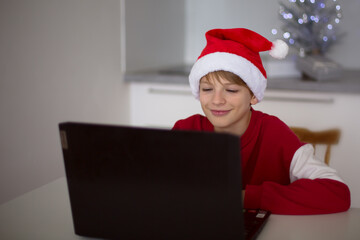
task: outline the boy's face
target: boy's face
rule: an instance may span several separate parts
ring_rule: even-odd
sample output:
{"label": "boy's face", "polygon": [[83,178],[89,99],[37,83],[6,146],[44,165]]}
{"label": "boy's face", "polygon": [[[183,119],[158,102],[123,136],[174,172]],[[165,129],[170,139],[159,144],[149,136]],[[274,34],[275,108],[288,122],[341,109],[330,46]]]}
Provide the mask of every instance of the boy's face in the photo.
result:
{"label": "boy's face", "polygon": [[253,96],[248,88],[231,82],[221,77],[219,81],[210,76],[209,82],[204,76],[200,81],[200,100],[201,106],[206,116],[214,126],[216,132],[225,132],[238,135],[242,135],[247,128],[250,121],[251,113],[251,105],[257,104],[258,100]]}

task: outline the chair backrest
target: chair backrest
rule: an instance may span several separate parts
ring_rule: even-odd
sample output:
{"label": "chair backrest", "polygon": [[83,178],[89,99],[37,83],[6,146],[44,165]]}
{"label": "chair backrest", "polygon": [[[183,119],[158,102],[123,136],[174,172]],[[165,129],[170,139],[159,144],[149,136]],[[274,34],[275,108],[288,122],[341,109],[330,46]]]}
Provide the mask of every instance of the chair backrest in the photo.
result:
{"label": "chair backrest", "polygon": [[340,138],[341,132],[340,130],[336,128],[320,131],[312,131],[302,127],[290,127],[291,129],[298,137],[302,142],[309,143],[313,145],[316,150],[316,145],[317,145],[321,144],[326,146],[326,148],[324,160],[327,165],[329,165],[330,158],[330,154],[331,146],[338,143]]}

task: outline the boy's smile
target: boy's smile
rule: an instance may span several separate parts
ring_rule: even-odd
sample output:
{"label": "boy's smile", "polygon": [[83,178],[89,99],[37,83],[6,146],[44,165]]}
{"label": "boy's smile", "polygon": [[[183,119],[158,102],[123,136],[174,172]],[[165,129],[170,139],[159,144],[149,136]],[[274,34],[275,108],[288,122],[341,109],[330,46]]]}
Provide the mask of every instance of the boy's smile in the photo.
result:
{"label": "boy's smile", "polygon": [[231,111],[229,110],[211,110],[212,114],[215,116],[222,116],[226,115]]}
{"label": "boy's smile", "polygon": [[215,132],[225,132],[238,135],[242,135],[246,130],[250,120],[251,114],[251,104],[256,104],[257,100],[251,93],[247,87],[236,84],[222,78],[218,80],[211,78],[209,82],[206,78],[202,78],[200,82],[200,102],[203,110],[208,119],[214,126]]}

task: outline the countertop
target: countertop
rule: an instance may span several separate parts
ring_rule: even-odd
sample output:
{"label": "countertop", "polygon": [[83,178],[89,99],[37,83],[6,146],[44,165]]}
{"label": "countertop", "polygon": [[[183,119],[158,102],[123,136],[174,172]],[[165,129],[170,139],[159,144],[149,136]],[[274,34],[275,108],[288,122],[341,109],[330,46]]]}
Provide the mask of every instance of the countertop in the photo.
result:
{"label": "countertop", "polygon": [[[328,80],[324,81],[306,80],[296,77],[269,77],[267,89],[278,90],[308,91],[332,93],[357,94],[360,94],[360,70],[344,70],[341,77],[337,79]],[[188,76],[190,69],[189,67],[180,67],[171,69],[147,71],[128,73],[125,74],[125,82],[148,83],[180,84],[188,84]]]}

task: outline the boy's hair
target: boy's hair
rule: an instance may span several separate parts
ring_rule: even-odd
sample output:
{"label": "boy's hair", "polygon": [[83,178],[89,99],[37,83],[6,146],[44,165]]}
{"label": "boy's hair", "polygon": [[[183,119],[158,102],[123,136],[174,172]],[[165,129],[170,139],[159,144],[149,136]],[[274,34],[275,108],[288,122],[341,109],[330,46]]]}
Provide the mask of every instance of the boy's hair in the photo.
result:
{"label": "boy's hair", "polygon": [[250,92],[252,97],[254,95],[253,93],[246,83],[237,75],[231,72],[226,71],[222,70],[217,71],[211,72],[204,76],[205,79],[210,82],[212,78],[220,82],[220,79],[225,79],[232,83],[242,86],[246,87]]}

